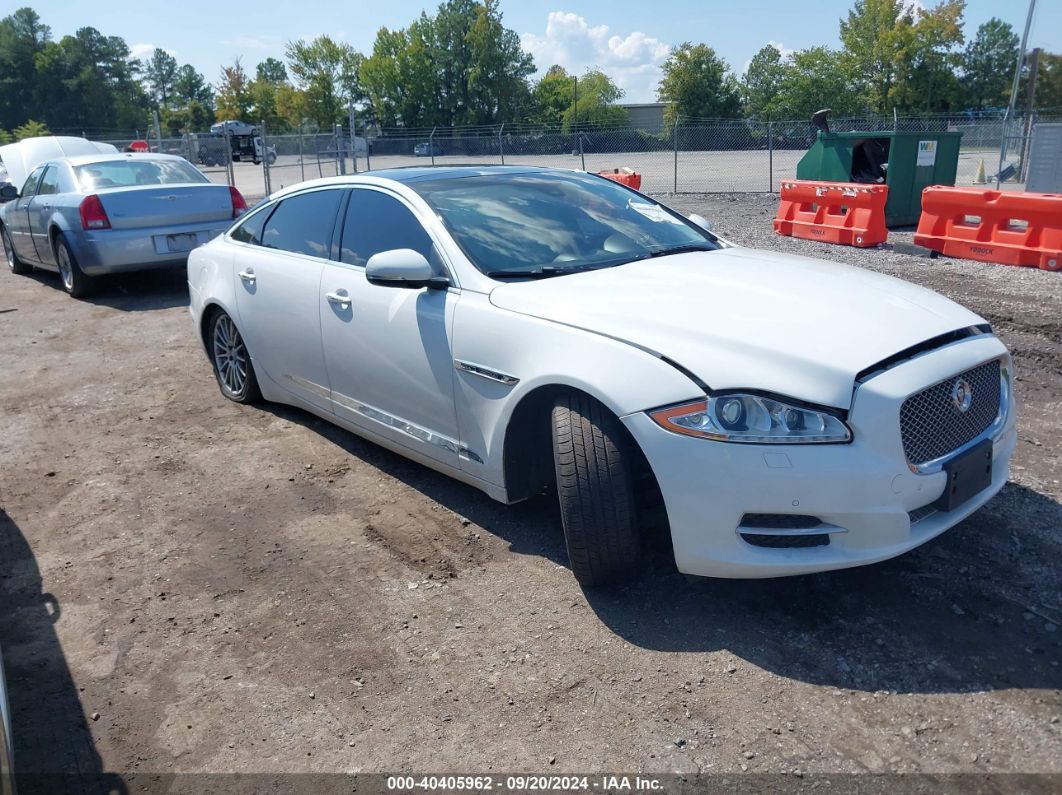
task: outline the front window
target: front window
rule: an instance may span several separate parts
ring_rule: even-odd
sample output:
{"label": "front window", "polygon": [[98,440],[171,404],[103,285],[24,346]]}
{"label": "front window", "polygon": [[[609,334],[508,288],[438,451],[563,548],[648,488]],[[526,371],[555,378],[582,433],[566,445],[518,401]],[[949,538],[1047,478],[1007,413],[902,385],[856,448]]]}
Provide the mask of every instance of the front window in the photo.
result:
{"label": "front window", "polygon": [[428,260],[432,260],[433,248],[431,239],[419,221],[410,210],[394,197],[369,189],[357,189],[352,191],[343,227],[340,254],[341,261],[353,265],[364,266],[373,255],[388,250],[404,248],[412,249],[420,253]]}
{"label": "front window", "polygon": [[75,173],[82,190],[88,192],[106,188],[197,183],[205,183],[209,181],[204,175],[184,160],[174,159],[127,158],[127,159],[104,161],[76,166]]}
{"label": "front window", "polygon": [[265,247],[320,258],[328,258],[335,219],[342,194],[338,189],[324,189],[294,195],[281,200],[264,225],[261,235],[261,244]]}
{"label": "front window", "polygon": [[25,183],[20,194],[22,198],[28,198],[36,195],[37,187],[44,168],[45,167],[41,166],[32,171]]}
{"label": "front window", "polygon": [[668,253],[691,250],[713,250],[723,247],[716,238],[662,205],[605,179],[580,173],[534,172],[515,174],[488,174],[463,178],[428,180],[410,184],[440,216],[451,234],[477,268],[495,278],[536,277],[616,265]]}

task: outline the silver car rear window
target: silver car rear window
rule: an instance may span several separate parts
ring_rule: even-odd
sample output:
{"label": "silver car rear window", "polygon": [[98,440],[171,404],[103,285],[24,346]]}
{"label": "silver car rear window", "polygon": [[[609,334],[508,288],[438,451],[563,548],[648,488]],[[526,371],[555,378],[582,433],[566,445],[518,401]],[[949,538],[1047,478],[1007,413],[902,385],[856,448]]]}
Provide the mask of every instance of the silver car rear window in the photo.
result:
{"label": "silver car rear window", "polygon": [[128,159],[104,161],[76,166],[75,171],[81,189],[87,192],[106,188],[196,183],[204,183],[209,181],[203,174],[186,162],[179,160]]}

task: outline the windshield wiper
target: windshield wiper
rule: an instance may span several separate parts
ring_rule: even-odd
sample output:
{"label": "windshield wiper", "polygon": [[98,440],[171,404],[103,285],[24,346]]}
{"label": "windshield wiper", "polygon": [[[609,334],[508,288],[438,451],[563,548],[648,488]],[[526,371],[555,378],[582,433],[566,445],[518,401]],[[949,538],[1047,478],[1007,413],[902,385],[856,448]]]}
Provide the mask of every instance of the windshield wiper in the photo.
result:
{"label": "windshield wiper", "polygon": [[567,267],[562,267],[551,265],[531,269],[519,270],[499,270],[486,272],[486,276],[497,279],[514,278],[530,278],[537,279],[588,271],[611,267],[613,263],[605,265],[590,265]]}
{"label": "windshield wiper", "polygon": [[697,251],[714,251],[718,248],[705,243],[693,243],[661,248],[650,251],[645,258],[650,258],[675,254],[692,252]]}

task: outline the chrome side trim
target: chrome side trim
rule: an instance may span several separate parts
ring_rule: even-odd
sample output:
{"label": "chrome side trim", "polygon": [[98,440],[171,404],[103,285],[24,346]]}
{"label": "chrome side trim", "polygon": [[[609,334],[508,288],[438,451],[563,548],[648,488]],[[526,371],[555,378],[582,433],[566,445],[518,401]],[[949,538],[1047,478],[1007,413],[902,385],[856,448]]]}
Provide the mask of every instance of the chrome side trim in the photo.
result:
{"label": "chrome side trim", "polygon": [[998,415],[991,425],[980,434],[958,448],[938,458],[918,464],[908,463],[909,468],[913,473],[921,475],[933,474],[942,470],[945,464],[964,453],[985,440],[990,438],[994,440],[1000,435],[1010,415],[1012,404],[1011,366],[1008,359],[1004,358],[1000,360],[1000,406]]}
{"label": "chrome side trim", "polygon": [[824,523],[814,527],[795,529],[773,528],[762,528],[739,525],[735,531],[738,535],[783,536],[789,537],[796,536],[807,536],[823,534],[831,534],[848,533],[847,529],[834,525]]}
{"label": "chrome side trim", "polygon": [[295,385],[318,396],[326,398],[331,398],[331,392],[329,388],[303,378],[289,374],[284,374],[284,378],[290,381]]}
{"label": "chrome side trim", "polygon": [[453,453],[459,457],[482,463],[482,457],[458,441],[367,405],[301,377],[285,374],[286,378],[295,384],[316,395],[329,398],[335,403],[375,421],[400,431],[422,443],[433,445]]}
{"label": "chrome side trim", "polygon": [[485,378],[509,386],[513,386],[519,383],[520,379],[512,375],[485,366],[462,360],[455,359],[454,362],[455,369]]}
{"label": "chrome side trim", "polygon": [[397,430],[422,443],[432,445],[448,451],[462,458],[482,463],[481,457],[461,442],[375,408],[359,402],[342,394],[332,391],[332,398],[334,402],[363,416]]}

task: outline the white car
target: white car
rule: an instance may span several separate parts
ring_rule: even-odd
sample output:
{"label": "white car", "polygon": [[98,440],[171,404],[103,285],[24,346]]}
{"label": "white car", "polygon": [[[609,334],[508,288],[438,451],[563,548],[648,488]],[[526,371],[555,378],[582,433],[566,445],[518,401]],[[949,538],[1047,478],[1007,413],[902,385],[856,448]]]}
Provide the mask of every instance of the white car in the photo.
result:
{"label": "white car", "polygon": [[691,575],[767,578],[855,566],[894,557],[939,535],[987,502],[1005,483],[1016,440],[1011,358],[984,319],[930,290],[860,269],[731,245],[712,233],[699,215],[688,219],[646,196],[597,176],[572,171],[517,167],[394,169],[304,183],[274,194],[218,239],[193,251],[188,263],[192,315],[224,396],[241,403],[263,398],[293,404],[512,504],[555,485],[573,573],[582,584],[595,585],[629,578],[638,567],[641,507],[662,497],[678,569]]}

